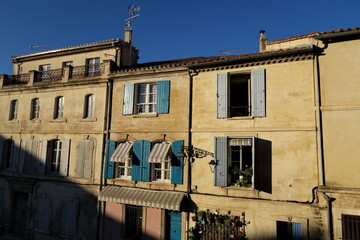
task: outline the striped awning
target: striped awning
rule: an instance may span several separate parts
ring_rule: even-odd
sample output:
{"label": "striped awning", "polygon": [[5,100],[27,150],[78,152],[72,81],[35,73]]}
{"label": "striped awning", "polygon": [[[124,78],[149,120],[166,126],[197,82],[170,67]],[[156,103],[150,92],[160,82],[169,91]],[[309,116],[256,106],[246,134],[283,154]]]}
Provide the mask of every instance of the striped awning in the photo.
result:
{"label": "striped awning", "polygon": [[154,208],[158,208],[171,210],[180,211],[181,202],[185,196],[185,193],[177,192],[163,191],[159,191],[140,189],[124,187],[111,186],[107,186],[103,188],[98,197],[98,201],[104,201],[115,202],[124,204],[128,204],[147,207]]}
{"label": "striped awning", "polygon": [[115,162],[125,162],[125,160],[129,158],[129,152],[133,144],[132,142],[127,142],[123,143],[120,143],[117,147],[113,154],[112,155],[110,159],[110,161]]}
{"label": "striped awning", "polygon": [[165,142],[163,143],[156,143],[153,147],[149,156],[148,161],[148,162],[153,163],[160,163],[164,162],[170,149],[171,145],[170,143],[165,143]]}

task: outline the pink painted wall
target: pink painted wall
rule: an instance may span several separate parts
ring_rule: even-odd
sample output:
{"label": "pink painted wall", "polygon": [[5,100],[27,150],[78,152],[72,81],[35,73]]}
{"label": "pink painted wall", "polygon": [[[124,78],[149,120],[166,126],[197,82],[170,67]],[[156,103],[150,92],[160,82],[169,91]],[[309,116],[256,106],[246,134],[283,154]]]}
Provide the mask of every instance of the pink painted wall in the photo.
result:
{"label": "pink painted wall", "polygon": [[160,239],[161,233],[161,209],[151,208],[147,208],[146,221],[146,236],[150,238],[151,239]]}
{"label": "pink painted wall", "polygon": [[122,210],[123,212],[122,204],[115,203],[111,202],[106,202],[105,209],[104,230],[103,239],[110,240],[114,240],[119,239],[122,235],[120,230],[124,229],[122,225],[125,223],[123,222],[122,221]]}

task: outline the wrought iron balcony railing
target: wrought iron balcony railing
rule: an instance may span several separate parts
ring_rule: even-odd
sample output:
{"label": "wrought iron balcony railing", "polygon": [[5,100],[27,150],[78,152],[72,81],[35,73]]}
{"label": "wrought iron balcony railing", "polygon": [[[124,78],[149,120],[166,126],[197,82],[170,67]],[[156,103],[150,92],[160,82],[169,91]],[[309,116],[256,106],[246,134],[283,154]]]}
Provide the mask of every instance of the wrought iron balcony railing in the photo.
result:
{"label": "wrought iron balcony railing", "polygon": [[63,73],[63,69],[54,69],[56,70],[41,71],[36,74],[35,82],[40,82],[55,81],[59,81],[62,79]]}
{"label": "wrought iron balcony railing", "polygon": [[27,84],[29,81],[30,75],[28,72],[27,74],[11,75],[4,75],[4,85],[10,85]]}
{"label": "wrought iron balcony railing", "polygon": [[104,68],[103,64],[94,64],[92,65],[72,67],[72,72],[70,78],[74,79],[79,78],[90,77],[99,76],[103,74],[104,72]]}

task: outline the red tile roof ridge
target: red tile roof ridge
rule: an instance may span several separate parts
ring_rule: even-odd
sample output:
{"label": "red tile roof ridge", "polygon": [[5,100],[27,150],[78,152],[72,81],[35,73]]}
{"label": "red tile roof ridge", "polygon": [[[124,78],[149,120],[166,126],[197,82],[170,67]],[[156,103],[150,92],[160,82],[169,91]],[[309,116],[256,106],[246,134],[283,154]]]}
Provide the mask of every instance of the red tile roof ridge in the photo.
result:
{"label": "red tile roof ridge", "polygon": [[294,36],[287,38],[270,41],[269,41],[265,44],[270,45],[275,44],[292,41],[301,39],[313,37],[315,36],[327,34],[334,33],[346,32],[360,30],[360,27],[354,27],[352,28],[344,28],[336,30],[325,31],[319,32],[314,32],[302,35]]}

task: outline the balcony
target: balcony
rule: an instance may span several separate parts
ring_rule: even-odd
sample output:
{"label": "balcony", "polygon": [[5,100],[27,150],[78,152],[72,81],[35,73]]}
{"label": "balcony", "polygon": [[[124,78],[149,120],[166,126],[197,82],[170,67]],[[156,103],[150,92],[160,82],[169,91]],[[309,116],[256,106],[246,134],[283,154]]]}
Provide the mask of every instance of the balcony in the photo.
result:
{"label": "balcony", "polygon": [[16,75],[8,75],[4,74],[0,75],[0,89],[7,86],[22,86],[24,85],[31,86],[38,83],[49,82],[63,82],[76,81],[82,79],[86,79],[94,77],[100,77],[109,74],[114,66],[114,62],[110,60],[105,60],[103,64],[95,64],[84,66],[78,66],[74,67],[70,66],[65,66],[64,68],[45,71],[30,71],[29,73]]}

